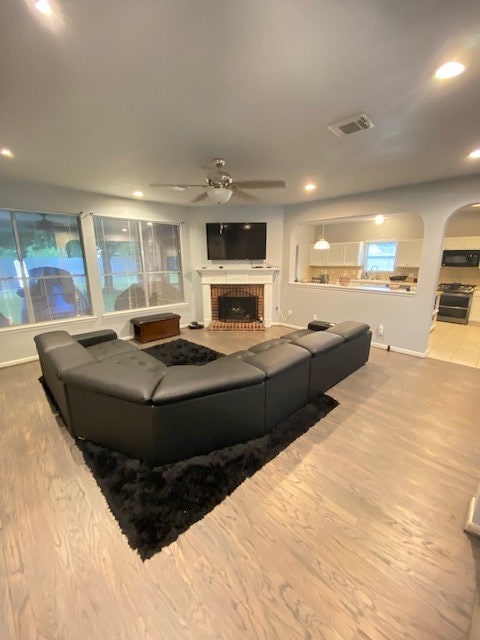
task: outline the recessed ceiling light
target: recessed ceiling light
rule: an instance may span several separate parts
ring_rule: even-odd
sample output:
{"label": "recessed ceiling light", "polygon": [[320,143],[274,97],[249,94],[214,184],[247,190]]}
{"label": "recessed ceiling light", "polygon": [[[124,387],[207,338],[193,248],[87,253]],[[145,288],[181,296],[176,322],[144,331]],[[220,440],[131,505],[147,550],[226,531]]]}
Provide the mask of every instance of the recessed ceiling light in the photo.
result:
{"label": "recessed ceiling light", "polygon": [[480,157],[480,148],[478,148],[470,153],[468,156],[468,158],[473,159],[479,159]]}
{"label": "recessed ceiling light", "polygon": [[146,226],[153,226],[153,224],[154,223],[150,222],[145,223],[148,225]]}
{"label": "recessed ceiling light", "polygon": [[465,71],[465,65],[457,61],[449,61],[443,65],[438,68],[435,73],[435,78],[440,79],[447,79],[455,77],[461,74]]}
{"label": "recessed ceiling light", "polygon": [[308,183],[304,186],[304,190],[308,192],[312,191],[316,189],[316,185],[312,183]]}
{"label": "recessed ceiling light", "polygon": [[383,224],[385,219],[383,215],[381,214],[375,216],[375,224],[379,225]]}
{"label": "recessed ceiling light", "polygon": [[129,230],[126,228],[122,228],[122,230],[121,228],[122,232],[126,232]]}
{"label": "recessed ceiling light", "polygon": [[142,198],[144,195],[142,191],[134,191],[132,194],[133,196],[138,198]]}
{"label": "recessed ceiling light", "polygon": [[45,15],[52,15],[53,12],[49,0],[37,0],[35,3],[35,8],[41,13]]}
{"label": "recessed ceiling light", "polygon": [[0,149],[0,154],[5,157],[11,158],[15,157],[14,156],[13,152],[9,149],[5,147],[4,147]]}

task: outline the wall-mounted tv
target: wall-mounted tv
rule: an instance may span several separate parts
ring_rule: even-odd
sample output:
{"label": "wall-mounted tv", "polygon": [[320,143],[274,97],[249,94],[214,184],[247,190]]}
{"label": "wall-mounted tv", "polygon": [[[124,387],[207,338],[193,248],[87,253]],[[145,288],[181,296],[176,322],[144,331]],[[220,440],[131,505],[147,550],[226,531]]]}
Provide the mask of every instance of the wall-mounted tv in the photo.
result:
{"label": "wall-mounted tv", "polygon": [[266,223],[250,223],[246,222],[238,223],[206,223],[207,245],[207,254],[209,260],[258,260],[266,258]]}

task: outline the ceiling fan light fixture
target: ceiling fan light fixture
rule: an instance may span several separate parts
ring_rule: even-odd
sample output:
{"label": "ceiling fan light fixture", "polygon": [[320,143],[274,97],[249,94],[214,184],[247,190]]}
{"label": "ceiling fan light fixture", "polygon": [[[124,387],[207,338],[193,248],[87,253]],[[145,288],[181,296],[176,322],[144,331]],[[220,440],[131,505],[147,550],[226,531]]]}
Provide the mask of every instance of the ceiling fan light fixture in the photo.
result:
{"label": "ceiling fan light fixture", "polygon": [[233,193],[231,189],[223,187],[211,186],[211,185],[207,187],[207,194],[210,199],[217,204],[223,204],[227,203],[230,199]]}

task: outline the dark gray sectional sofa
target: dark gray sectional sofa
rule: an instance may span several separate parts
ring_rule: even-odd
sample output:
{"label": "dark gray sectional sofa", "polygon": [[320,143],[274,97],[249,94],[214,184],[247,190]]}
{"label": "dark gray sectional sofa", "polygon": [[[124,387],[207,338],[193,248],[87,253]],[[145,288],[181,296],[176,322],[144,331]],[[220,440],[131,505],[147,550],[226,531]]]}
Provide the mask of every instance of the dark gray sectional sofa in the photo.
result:
{"label": "dark gray sectional sofa", "polygon": [[167,367],[130,343],[119,340],[114,331],[103,331],[73,336],[61,330],[36,335],[35,341],[45,382],[56,400],[64,421],[72,435],[104,445],[154,464],[168,463],[248,440],[262,435],[318,394],[324,392],[368,361],[372,333],[366,324],[348,321],[336,325],[325,331],[300,330],[289,333],[281,338],[262,342],[247,350],[225,356],[202,366],[186,365]]}

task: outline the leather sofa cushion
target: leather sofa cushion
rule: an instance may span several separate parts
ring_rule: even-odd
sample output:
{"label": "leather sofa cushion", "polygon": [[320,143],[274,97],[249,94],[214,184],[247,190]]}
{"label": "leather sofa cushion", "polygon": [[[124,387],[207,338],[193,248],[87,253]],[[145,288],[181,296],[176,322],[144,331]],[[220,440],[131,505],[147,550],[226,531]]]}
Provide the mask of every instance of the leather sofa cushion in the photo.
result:
{"label": "leather sofa cushion", "polygon": [[83,346],[87,348],[96,344],[101,343],[108,341],[117,339],[117,333],[113,330],[106,329],[108,330],[101,330],[88,332],[80,334],[72,335],[72,339],[73,338]]}
{"label": "leather sofa cushion", "polygon": [[264,372],[267,378],[271,378],[279,374],[300,362],[311,359],[309,352],[302,348],[291,344],[286,343],[276,345],[262,351],[244,360],[249,364],[259,368]]}
{"label": "leather sofa cushion", "polygon": [[255,352],[248,350],[241,350],[225,356],[224,357],[233,359],[237,359],[244,360],[249,357],[255,354],[253,353]]}
{"label": "leather sofa cushion", "polygon": [[282,338],[277,338],[259,343],[249,348],[249,351],[256,353],[260,353],[275,346],[282,344],[287,344],[289,340],[285,340]]}
{"label": "leather sofa cushion", "polygon": [[134,351],[130,351],[118,353],[102,360],[102,362],[110,362],[116,365],[130,367],[133,374],[133,376],[138,369],[142,369],[148,371],[156,371],[160,372],[166,370],[167,366],[157,359],[139,349],[135,349]]}
{"label": "leather sofa cushion", "polygon": [[364,323],[352,321],[344,321],[328,329],[323,333],[333,333],[341,336],[347,341],[351,340],[360,335],[366,333],[370,330],[370,326]]}
{"label": "leather sofa cushion", "polygon": [[96,344],[95,344],[87,348],[87,350],[97,361],[101,361],[114,355],[115,355],[127,352],[134,352],[138,351],[138,348],[131,344],[122,340],[113,340]]}
{"label": "leather sofa cushion", "polygon": [[283,336],[282,337],[283,340],[290,341],[295,340],[306,335],[312,334],[312,330],[307,329],[303,329],[301,330],[297,330],[289,333]]}
{"label": "leather sofa cushion", "polygon": [[314,331],[314,332],[292,341],[292,343],[309,351],[313,355],[323,352],[326,352],[339,346],[345,341],[343,337],[334,333],[327,334],[327,331]]}
{"label": "leather sofa cushion", "polygon": [[146,404],[150,402],[152,394],[160,380],[167,370],[166,366],[157,360],[154,368],[147,360],[147,354],[142,356],[141,351],[134,349],[140,353],[138,357],[129,358],[129,354],[117,354],[116,356],[72,369],[66,372],[63,379],[67,386],[70,384],[96,393],[123,399],[142,404]]}
{"label": "leather sofa cushion", "polygon": [[[191,398],[208,395],[262,383],[266,375],[262,371],[239,360],[225,357],[202,366],[188,365],[170,366],[152,394],[152,403],[159,405]],[[248,407],[244,408],[248,412]]]}
{"label": "leather sofa cushion", "polygon": [[65,331],[60,330],[48,332],[34,336],[35,343],[40,354],[48,352],[53,349],[69,346],[73,344],[77,344],[75,340]]}
{"label": "leather sofa cushion", "polygon": [[95,363],[95,359],[89,354],[87,350],[75,341],[72,340],[71,344],[48,351],[48,354],[44,356],[45,363],[54,370],[58,378],[62,380],[65,372],[73,368],[90,363]]}

